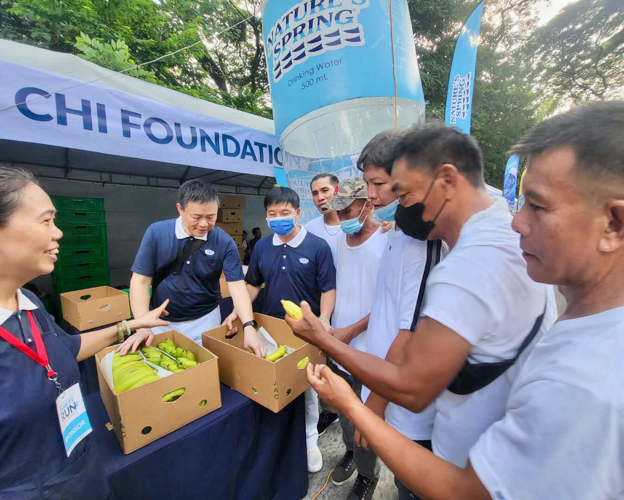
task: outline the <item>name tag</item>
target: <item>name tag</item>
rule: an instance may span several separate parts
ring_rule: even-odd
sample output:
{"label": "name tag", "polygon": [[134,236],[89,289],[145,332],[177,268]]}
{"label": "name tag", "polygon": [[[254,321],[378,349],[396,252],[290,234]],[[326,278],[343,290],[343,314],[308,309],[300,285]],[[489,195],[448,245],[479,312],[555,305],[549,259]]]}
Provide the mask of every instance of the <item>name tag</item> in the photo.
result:
{"label": "name tag", "polygon": [[68,458],[79,443],[88,435],[93,431],[86,410],[80,388],[78,382],[60,395],[56,400],[57,412],[66,453]]}

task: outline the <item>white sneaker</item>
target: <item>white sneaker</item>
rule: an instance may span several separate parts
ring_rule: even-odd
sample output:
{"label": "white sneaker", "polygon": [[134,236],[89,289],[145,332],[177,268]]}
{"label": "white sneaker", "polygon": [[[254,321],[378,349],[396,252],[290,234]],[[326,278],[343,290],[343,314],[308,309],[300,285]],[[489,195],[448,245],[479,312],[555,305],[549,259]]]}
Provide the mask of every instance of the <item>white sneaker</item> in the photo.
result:
{"label": "white sneaker", "polygon": [[317,446],[307,449],[307,453],[308,473],[314,473],[318,472],[322,469],[323,465],[323,461],[322,454],[318,446]]}

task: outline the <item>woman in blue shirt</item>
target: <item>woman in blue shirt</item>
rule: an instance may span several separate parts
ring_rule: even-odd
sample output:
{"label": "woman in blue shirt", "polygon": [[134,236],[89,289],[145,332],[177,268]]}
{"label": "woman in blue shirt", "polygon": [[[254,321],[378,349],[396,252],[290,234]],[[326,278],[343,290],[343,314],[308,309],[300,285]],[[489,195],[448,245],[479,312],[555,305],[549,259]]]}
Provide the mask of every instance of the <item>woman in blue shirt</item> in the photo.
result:
{"label": "woman in blue shirt", "polygon": [[[29,172],[0,166],[0,261],[2,265],[0,281],[0,392],[3,396],[0,408],[0,496],[3,500],[46,499],[99,499],[108,497],[108,485],[100,464],[94,457],[91,435],[82,440],[67,457],[56,408],[59,386],[66,390],[79,383],[78,361],[86,359],[119,339],[117,325],[81,335],[69,335],[56,325],[36,296],[20,287],[38,276],[49,274],[54,269],[62,233],[54,224],[55,209],[50,199]],[[164,305],[129,323],[132,329],[167,325],[159,317],[167,314]],[[47,354],[48,366],[43,363]]]}

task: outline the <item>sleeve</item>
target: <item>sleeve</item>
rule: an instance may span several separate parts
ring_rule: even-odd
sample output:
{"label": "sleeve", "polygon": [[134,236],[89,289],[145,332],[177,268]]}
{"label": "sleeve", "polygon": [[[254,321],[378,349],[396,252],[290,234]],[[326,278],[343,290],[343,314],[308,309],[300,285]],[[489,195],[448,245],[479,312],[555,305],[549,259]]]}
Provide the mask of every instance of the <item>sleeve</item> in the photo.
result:
{"label": "sleeve", "polygon": [[470,452],[470,462],[477,475],[492,497],[497,499],[552,498],[616,498],[624,489],[622,472],[624,465],[621,451],[624,443],[622,436],[623,418],[614,404],[584,389],[558,381],[540,380],[526,385],[510,398],[508,411],[502,419],[490,427],[479,439]]}
{"label": "sleeve", "polygon": [[145,276],[152,277],[156,274],[155,247],[153,226],[150,226],[145,233],[142,240],[131,269],[132,272]]}
{"label": "sleeve", "polygon": [[260,247],[259,251],[251,252],[251,258],[249,266],[247,272],[245,276],[245,281],[253,286],[261,286],[264,282],[264,278],[261,271],[259,264],[259,259],[262,252]]}
{"label": "sleeve", "polygon": [[239,254],[235,243],[231,237],[227,234],[227,244],[223,264],[223,269],[225,276],[227,282],[242,281],[245,277],[243,272]]}
{"label": "sleeve", "polygon": [[317,278],[321,294],[336,289],[336,270],[333,261],[331,250],[327,242],[321,239],[320,242],[321,243],[320,248],[317,254]]}
{"label": "sleeve", "polygon": [[51,321],[53,322],[55,331],[59,340],[67,347],[75,359],[77,357],[81,346],[81,342],[82,338],[80,334],[71,335],[66,332],[59,326],[55,322],[51,316]]}
{"label": "sleeve", "polygon": [[[506,300],[509,292],[504,289],[515,277],[507,276],[503,265],[496,266],[495,262],[500,262],[500,258],[493,254],[491,259],[487,259],[488,249],[480,246],[479,249],[484,254],[475,258],[465,251],[458,255],[450,254],[431,271],[427,284],[424,305],[421,315],[433,319],[461,336],[474,346],[483,338],[499,332],[504,323],[504,312],[508,310]],[[490,261],[490,265],[484,264]]]}
{"label": "sleeve", "polygon": [[415,262],[411,263],[403,272],[402,280],[399,298],[398,321],[398,326],[400,330],[410,330],[413,322],[417,299],[422,280],[424,267],[426,262],[426,250],[424,254],[425,260],[419,259]]}

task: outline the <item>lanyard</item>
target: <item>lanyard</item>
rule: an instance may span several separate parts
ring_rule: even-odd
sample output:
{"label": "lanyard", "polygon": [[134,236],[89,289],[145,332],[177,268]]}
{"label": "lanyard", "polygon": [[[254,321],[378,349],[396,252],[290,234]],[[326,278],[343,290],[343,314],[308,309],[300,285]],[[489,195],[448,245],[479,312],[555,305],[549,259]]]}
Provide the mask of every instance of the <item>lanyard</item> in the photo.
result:
{"label": "lanyard", "polygon": [[60,394],[63,390],[58,380],[57,374],[50,366],[46,350],[39,330],[30,311],[26,311],[30,323],[31,333],[35,341],[36,352],[1,326],[0,329],[0,337],[6,341],[36,362],[46,370],[47,378],[55,384]]}

